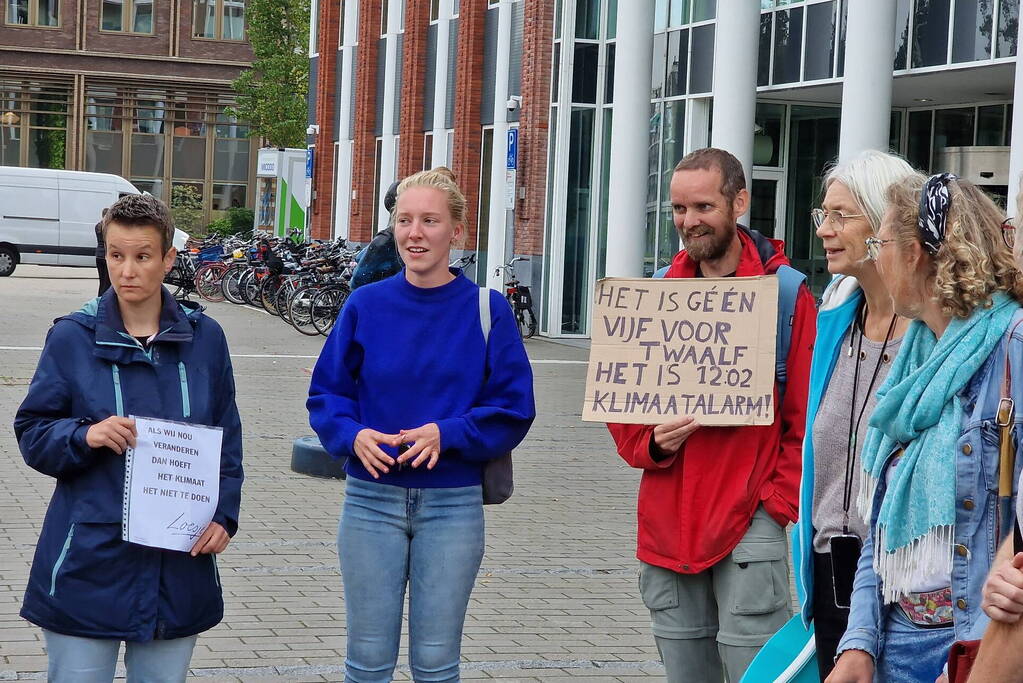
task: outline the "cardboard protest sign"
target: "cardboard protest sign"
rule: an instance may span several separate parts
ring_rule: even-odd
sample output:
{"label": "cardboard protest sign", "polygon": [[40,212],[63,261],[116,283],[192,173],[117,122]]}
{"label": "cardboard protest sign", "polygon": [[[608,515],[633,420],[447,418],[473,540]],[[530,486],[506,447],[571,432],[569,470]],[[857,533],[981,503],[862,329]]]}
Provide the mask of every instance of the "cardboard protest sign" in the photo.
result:
{"label": "cardboard protest sign", "polygon": [[774,389],[778,299],[777,276],[760,277],[641,279],[607,278],[597,282],[591,333],[592,339],[582,417],[584,421],[641,424],[659,424],[689,415],[706,426],[766,425],[774,422]]}

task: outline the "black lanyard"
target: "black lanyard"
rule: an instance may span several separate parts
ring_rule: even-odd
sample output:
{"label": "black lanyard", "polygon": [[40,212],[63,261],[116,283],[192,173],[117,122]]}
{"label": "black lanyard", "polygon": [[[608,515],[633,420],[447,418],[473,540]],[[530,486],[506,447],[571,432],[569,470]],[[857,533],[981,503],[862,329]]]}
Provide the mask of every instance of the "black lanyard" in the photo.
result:
{"label": "black lanyard", "polygon": [[[849,512],[852,496],[853,475],[859,428],[882,364],[885,360],[885,351],[894,331],[897,315],[893,314],[864,398],[856,415],[860,365],[864,357],[862,347],[866,317],[866,304],[860,304],[851,334],[857,338],[853,389],[850,411],[843,497],[843,534],[849,534]],[[849,353],[852,352],[853,341],[850,337]]]}

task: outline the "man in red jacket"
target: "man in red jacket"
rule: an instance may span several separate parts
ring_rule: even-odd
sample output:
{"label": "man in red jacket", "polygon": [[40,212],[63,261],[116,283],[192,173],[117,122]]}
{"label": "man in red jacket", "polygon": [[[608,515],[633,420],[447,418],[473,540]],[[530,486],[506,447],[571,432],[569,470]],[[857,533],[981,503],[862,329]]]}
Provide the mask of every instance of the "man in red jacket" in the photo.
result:
{"label": "man in red jacket", "polygon": [[[791,320],[781,322],[792,326],[784,387],[777,382],[775,423],[766,426],[702,427],[691,417],[683,417],[655,426],[608,424],[619,453],[629,465],[643,470],[638,502],[638,558],[640,562],[640,593],[651,614],[653,633],[670,682],[706,682],[738,681],[761,646],[785,623],[791,612],[785,526],[796,520],[810,363],[815,327],[815,302],[806,285],[800,283]],[[670,189],[675,225],[686,248],[677,255],[665,277],[738,277],[771,274],[787,263],[782,244],[735,223],[750,205],[742,165],[725,150],[709,148],[690,153],[677,164]]]}

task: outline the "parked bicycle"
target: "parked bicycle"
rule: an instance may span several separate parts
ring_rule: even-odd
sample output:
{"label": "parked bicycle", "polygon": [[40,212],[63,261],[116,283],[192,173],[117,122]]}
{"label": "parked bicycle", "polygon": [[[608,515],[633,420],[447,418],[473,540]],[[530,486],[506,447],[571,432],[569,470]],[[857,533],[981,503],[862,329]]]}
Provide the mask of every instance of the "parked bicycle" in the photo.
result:
{"label": "parked bicycle", "polygon": [[504,271],[507,278],[505,285],[505,295],[514,312],[521,336],[524,340],[533,337],[537,331],[537,320],[533,310],[531,293],[529,287],[520,283],[515,274],[514,263],[521,261],[529,261],[524,257],[516,257],[506,264],[497,268],[498,272]]}

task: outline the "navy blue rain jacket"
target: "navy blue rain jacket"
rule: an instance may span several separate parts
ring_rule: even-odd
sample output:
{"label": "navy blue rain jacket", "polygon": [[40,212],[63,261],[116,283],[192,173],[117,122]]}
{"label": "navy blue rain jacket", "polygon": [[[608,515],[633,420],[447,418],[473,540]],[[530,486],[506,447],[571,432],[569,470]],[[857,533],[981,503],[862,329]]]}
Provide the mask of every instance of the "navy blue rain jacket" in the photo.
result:
{"label": "navy blue rain jacket", "polygon": [[112,415],[152,417],[222,427],[223,437],[219,503],[214,519],[233,536],[237,529],[243,471],[241,430],[228,347],[221,327],[194,303],[179,304],[164,290],[159,333],[147,352],[124,329],[113,288],[75,313],[58,319],[49,333],[27,396],[16,414],[15,431],[26,464],[57,481],[45,518],[20,616],[46,629],[73,636],[144,641],[190,636],[213,627],[223,618],[223,599],[214,556],[162,550],[123,542],[121,536],[124,458],[107,448],[93,449],[85,445],[87,427]]}

